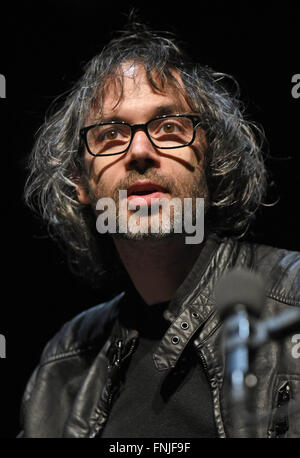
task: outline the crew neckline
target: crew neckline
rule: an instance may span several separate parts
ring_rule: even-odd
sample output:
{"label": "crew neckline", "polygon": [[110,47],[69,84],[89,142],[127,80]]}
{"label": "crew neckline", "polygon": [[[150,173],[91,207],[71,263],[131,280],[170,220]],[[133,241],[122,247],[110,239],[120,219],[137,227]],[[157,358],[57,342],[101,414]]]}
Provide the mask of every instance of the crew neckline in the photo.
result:
{"label": "crew neckline", "polygon": [[145,337],[151,339],[159,339],[164,335],[170,324],[165,318],[164,312],[169,307],[169,301],[160,302],[155,304],[149,305],[137,294],[132,294],[127,297],[126,303],[121,308],[119,318],[120,322],[128,329],[133,329],[137,331],[141,337]]}
{"label": "crew neckline", "polygon": [[[129,277],[129,283],[126,289],[126,293],[124,299],[126,303],[133,303],[140,304],[146,312],[152,313],[154,308],[158,309],[161,306],[166,305],[164,310],[168,309],[171,314],[176,315],[181,312],[180,307],[186,296],[192,292],[198,284],[211,260],[212,257],[220,241],[217,235],[213,233],[209,233],[205,240],[202,242],[204,245],[199,255],[189,273],[175,292],[173,296],[170,300],[154,304],[147,304],[137,290],[134,285],[131,279]],[[120,307],[123,309],[127,307]]]}

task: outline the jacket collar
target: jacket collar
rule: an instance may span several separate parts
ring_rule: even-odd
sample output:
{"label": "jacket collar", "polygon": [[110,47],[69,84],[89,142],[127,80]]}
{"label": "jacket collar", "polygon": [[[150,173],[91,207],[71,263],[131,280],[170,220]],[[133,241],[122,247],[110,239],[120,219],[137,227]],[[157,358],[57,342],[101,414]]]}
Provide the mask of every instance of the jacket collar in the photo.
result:
{"label": "jacket collar", "polygon": [[[165,370],[174,367],[184,349],[195,333],[199,329],[212,313],[213,308],[211,304],[207,304],[207,298],[201,298],[201,291],[207,286],[211,273],[207,275],[207,270],[212,263],[212,259],[219,246],[220,242],[217,236],[213,234],[209,234],[203,243],[203,247],[193,267],[181,285],[176,291],[165,313],[165,317],[171,324],[161,341],[153,355],[154,362],[158,370]],[[143,303],[143,300],[132,284],[129,284],[127,290],[121,309],[130,306],[130,302],[135,301]],[[128,339],[129,335],[127,330],[119,328],[120,322],[117,326],[119,329],[118,334],[123,334],[123,338]]]}
{"label": "jacket collar", "polygon": [[208,280],[203,276],[211,262],[212,258],[218,247],[220,242],[219,238],[215,234],[211,233],[204,239],[202,249],[193,267],[181,285],[176,291],[169,305],[169,312],[174,316],[178,316],[185,308],[188,304],[192,302],[195,296],[195,291],[199,290],[199,285],[204,286],[203,282]]}

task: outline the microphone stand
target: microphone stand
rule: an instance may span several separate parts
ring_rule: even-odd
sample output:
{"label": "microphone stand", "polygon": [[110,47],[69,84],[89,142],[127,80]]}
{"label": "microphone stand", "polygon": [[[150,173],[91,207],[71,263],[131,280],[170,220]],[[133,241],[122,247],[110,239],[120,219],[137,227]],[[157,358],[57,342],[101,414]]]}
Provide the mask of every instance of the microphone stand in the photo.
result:
{"label": "microphone stand", "polygon": [[229,399],[230,409],[235,437],[241,437],[239,431],[244,430],[247,425],[249,413],[248,408],[249,399],[248,398],[248,389],[245,382],[246,377],[249,371],[249,350],[250,328],[249,317],[246,308],[242,305],[236,306],[236,313],[228,318],[224,323],[223,338],[223,342],[225,349],[226,360],[225,367],[225,374],[230,386],[230,394]]}
{"label": "microphone stand", "polygon": [[258,321],[254,327],[254,333],[250,336],[249,341],[249,347],[252,349],[256,349],[265,343],[271,340],[277,340],[287,336],[293,332],[300,332],[300,310],[297,308],[295,308],[279,314],[273,317],[260,321]]}

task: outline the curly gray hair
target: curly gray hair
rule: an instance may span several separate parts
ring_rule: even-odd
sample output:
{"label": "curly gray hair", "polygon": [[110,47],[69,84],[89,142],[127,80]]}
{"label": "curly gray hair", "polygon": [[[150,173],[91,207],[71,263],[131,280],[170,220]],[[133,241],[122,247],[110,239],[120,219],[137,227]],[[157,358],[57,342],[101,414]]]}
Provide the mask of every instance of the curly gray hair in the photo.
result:
{"label": "curly gray hair", "polygon": [[143,64],[150,84],[158,90],[163,90],[166,83],[175,86],[177,82],[171,70],[179,72],[184,88],[185,98],[193,110],[203,117],[208,145],[205,168],[210,198],[210,206],[206,220],[206,224],[210,230],[222,235],[240,236],[246,232],[264,196],[266,188],[266,171],[263,159],[262,148],[264,137],[262,130],[245,119],[243,105],[238,99],[238,92],[233,96],[224,84],[229,78],[237,84],[229,75],[218,73],[207,67],[192,63],[171,34],[153,32],[143,25],[134,23],[106,46],[86,65],[84,74],[67,95],[59,108],[51,111],[40,129],[28,163],[29,174],[25,187],[25,202],[39,213],[47,224],[51,235],[65,248],[74,271],[97,284],[104,273],[115,275],[122,270],[115,248],[110,238],[96,232],[95,216],[91,208],[78,202],[76,192],[77,176],[85,177],[84,157],[79,133],[90,110],[96,106],[101,108],[105,95],[105,85],[108,79],[116,81],[120,76],[119,68],[126,60]]}

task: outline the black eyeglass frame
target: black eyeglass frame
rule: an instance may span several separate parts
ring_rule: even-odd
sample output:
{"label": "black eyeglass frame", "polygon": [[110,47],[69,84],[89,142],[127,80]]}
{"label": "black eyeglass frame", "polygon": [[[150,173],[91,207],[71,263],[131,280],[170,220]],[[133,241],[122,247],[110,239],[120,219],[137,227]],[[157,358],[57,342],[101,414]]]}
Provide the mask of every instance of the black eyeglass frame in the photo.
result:
{"label": "black eyeglass frame", "polygon": [[[166,115],[158,116],[152,119],[145,123],[141,124],[135,124],[133,125],[124,121],[118,121],[102,122],[87,126],[82,128],[79,133],[81,138],[85,145],[89,153],[93,156],[97,157],[118,155],[125,153],[129,149],[131,144],[133,140],[134,135],[137,130],[142,130],[146,134],[148,139],[155,148],[162,149],[176,149],[184,147],[189,146],[194,142],[196,134],[196,128],[201,124],[201,120],[200,116],[196,115],[188,114],[176,114],[172,115]],[[187,118],[191,120],[193,124],[193,136],[190,142],[179,146],[165,147],[157,146],[152,139],[148,131],[148,125],[153,121],[168,118]],[[94,127],[99,126],[112,125],[110,124],[122,125],[126,125],[130,127],[131,131],[131,138],[127,147],[123,151],[115,153],[108,153],[96,154],[91,151],[88,144],[87,137],[87,132]]]}

